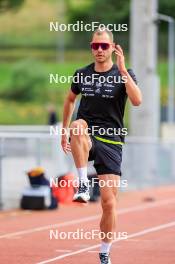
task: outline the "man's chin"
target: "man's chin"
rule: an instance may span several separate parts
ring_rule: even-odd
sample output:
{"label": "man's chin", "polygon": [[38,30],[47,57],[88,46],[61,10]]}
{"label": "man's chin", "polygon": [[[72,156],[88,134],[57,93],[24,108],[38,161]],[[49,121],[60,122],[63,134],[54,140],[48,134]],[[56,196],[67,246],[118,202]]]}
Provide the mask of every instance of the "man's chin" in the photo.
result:
{"label": "man's chin", "polygon": [[96,62],[100,63],[104,63],[105,62],[105,58],[103,57],[96,57]]}

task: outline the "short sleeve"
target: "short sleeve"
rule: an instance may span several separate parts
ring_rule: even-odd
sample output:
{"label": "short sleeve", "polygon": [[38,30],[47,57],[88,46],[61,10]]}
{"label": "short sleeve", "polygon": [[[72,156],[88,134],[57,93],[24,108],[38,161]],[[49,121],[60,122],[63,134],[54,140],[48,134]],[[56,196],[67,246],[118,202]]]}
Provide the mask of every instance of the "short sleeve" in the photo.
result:
{"label": "short sleeve", "polygon": [[78,78],[78,76],[79,74],[77,70],[74,74],[73,79],[71,86],[71,89],[74,94],[78,95],[80,92]]}
{"label": "short sleeve", "polygon": [[127,70],[130,75],[136,84],[138,84],[137,78],[136,77],[132,69],[129,69]]}

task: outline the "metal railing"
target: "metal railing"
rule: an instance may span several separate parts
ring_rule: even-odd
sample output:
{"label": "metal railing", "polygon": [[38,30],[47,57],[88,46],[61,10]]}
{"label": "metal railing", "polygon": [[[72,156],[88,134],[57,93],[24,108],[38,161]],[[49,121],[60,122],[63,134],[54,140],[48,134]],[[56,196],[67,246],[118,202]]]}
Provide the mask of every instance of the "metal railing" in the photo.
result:
{"label": "metal railing", "polygon": [[[65,155],[61,148],[60,135],[50,136],[49,130],[49,126],[44,127],[0,127],[0,202],[1,208],[8,208],[17,207],[19,203],[20,195],[23,189],[28,183],[26,175],[26,171],[36,166],[41,166],[45,168],[47,178],[58,176],[71,171],[76,175],[76,169],[71,154]],[[175,183],[175,140],[171,139],[167,140],[163,140],[159,138],[135,138],[127,137],[125,146],[123,148],[122,178],[128,180],[128,185],[127,190],[143,188]]]}

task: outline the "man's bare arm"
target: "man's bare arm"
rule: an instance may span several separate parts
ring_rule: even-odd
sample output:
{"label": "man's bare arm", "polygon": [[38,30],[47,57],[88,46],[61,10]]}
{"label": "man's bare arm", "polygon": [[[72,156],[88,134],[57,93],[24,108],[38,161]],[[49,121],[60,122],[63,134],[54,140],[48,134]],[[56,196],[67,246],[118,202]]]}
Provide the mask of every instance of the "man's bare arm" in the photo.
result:
{"label": "man's bare arm", "polygon": [[125,59],[123,51],[120,45],[116,45],[115,50],[116,58],[116,62],[120,72],[122,76],[126,76],[127,78],[127,82],[125,83],[126,93],[127,93],[130,100],[133,105],[136,106],[140,105],[142,101],[142,95],[141,91],[128,72],[125,65]]}
{"label": "man's bare arm", "polygon": [[63,128],[67,128],[69,127],[72,116],[74,109],[77,95],[75,94],[70,90],[66,98],[64,103],[63,114]]}
{"label": "man's bare arm", "polygon": [[[63,113],[63,127],[64,129],[68,129],[69,127],[72,116],[74,109],[77,95],[75,94],[70,90],[67,96],[66,97],[64,104]],[[69,151],[71,151],[70,145],[68,141],[67,135],[65,134],[66,135],[62,135],[61,144],[64,152],[67,153]]]}
{"label": "man's bare arm", "polygon": [[125,83],[126,93],[127,93],[129,98],[131,102],[134,106],[139,106],[141,104],[142,100],[142,96],[141,92],[139,88],[132,78],[128,72],[129,71],[127,71],[120,73],[124,76],[127,76],[127,82]]}

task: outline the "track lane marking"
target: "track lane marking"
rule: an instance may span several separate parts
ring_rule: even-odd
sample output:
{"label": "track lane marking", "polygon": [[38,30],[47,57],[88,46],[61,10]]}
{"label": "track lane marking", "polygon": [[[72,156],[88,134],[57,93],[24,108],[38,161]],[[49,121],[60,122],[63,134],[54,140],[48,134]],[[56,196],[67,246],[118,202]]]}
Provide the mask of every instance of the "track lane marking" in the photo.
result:
{"label": "track lane marking", "polygon": [[[146,234],[151,233],[168,228],[175,226],[175,221],[160,225],[137,232],[127,236],[129,237],[127,238],[132,238],[141,236]],[[61,255],[57,257],[49,259],[39,262],[35,263],[38,264],[44,264],[52,262],[71,256],[91,250],[95,249],[101,246],[101,244],[96,244],[96,245],[88,247],[84,249],[78,250],[67,254]],[[118,240],[114,240],[113,243],[116,243],[122,240],[123,239],[116,239]]]}
{"label": "track lane marking", "polygon": [[[82,223],[95,220],[102,216],[100,214],[92,216],[76,219],[69,221],[56,224],[54,224],[43,226],[25,230],[18,231],[16,232],[8,233],[0,235],[0,239],[9,238],[9,237],[18,236],[22,235],[29,234],[46,230],[53,228],[63,227],[76,224]],[[141,211],[152,208],[168,204],[175,203],[175,199],[167,199],[165,200],[161,200],[156,202],[152,202],[152,204],[150,204],[144,205],[144,204],[132,207],[120,209],[118,209],[118,215],[121,215],[127,213]]]}

